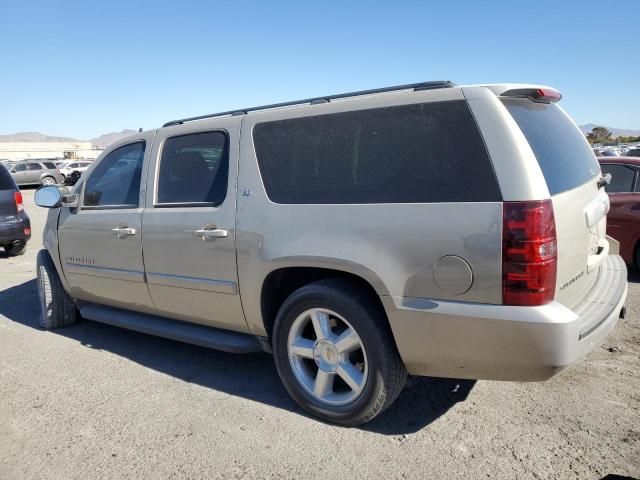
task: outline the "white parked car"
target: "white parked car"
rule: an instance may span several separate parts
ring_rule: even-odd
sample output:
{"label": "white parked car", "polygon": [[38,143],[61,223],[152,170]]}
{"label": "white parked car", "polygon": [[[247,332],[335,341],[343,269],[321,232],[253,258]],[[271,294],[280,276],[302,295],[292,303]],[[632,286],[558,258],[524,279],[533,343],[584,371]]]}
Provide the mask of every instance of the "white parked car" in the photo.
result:
{"label": "white parked car", "polygon": [[92,165],[92,162],[84,161],[76,161],[68,164],[59,170],[64,175],[65,183],[70,183],[75,184],[82,174],[84,172]]}

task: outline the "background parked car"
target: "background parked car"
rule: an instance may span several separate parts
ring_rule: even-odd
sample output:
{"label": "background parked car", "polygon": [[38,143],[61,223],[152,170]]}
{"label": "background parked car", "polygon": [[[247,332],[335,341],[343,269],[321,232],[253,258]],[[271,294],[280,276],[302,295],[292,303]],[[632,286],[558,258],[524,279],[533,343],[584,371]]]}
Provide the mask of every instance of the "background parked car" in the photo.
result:
{"label": "background parked car", "polygon": [[4,166],[0,165],[0,246],[4,248],[6,254],[11,256],[23,254],[26,249],[26,245],[31,235],[30,219],[24,210],[22,196],[13,178],[8,172]]}
{"label": "background parked car", "polygon": [[627,154],[628,157],[640,157],[640,148],[635,148],[628,151]]}
{"label": "background parked car", "polygon": [[65,183],[75,184],[80,177],[92,164],[92,162],[86,161],[78,161],[67,164],[59,170],[64,177]]}
{"label": "background parked car", "polygon": [[599,157],[599,161],[604,174],[609,173],[613,176],[611,182],[605,189],[609,195],[611,208],[607,218],[607,233],[621,243],[620,253],[626,263],[640,269],[640,157]]}
{"label": "background parked car", "polygon": [[64,178],[60,171],[52,161],[24,161],[14,165],[9,171],[17,185],[52,185],[64,182]]}

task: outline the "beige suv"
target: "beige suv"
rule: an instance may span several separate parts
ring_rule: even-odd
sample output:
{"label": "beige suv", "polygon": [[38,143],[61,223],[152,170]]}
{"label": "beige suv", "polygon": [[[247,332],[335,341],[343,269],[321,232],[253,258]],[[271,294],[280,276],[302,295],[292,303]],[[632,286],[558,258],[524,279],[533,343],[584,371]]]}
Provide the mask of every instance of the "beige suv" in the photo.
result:
{"label": "beige suv", "polygon": [[43,328],[72,325],[79,317],[230,352],[272,351],[282,381],[299,406],[324,419],[349,426],[369,421],[389,406],[402,390],[407,374],[478,379],[534,381],[547,379],[585,355],[612,330],[623,313],[627,289],[625,264],[617,254],[617,243],[604,235],[609,202],[603,187],[607,183],[583,135],[558,104],[561,95],[551,88],[534,85],[455,86],[449,82],[429,82],[239,110],[169,122],[159,129],[135,134],[107,149],[71,191],[54,186],[38,189],[36,203],[51,208],[37,265]]}

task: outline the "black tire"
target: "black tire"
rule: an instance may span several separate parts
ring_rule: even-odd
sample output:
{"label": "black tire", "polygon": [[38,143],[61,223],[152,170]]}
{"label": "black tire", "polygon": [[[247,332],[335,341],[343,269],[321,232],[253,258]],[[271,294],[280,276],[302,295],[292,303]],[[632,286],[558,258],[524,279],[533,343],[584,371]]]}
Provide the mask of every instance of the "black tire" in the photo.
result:
{"label": "black tire", "polygon": [[24,254],[26,250],[27,243],[24,241],[18,241],[20,242],[5,245],[5,253],[9,256],[19,256]]}
{"label": "black tire", "polygon": [[71,185],[75,185],[79,180],[81,176],[81,172],[77,171],[75,171],[71,173],[69,177]]}
{"label": "black tire", "polygon": [[47,329],[61,328],[75,324],[79,315],[75,304],[71,298],[64,289],[48,251],[43,249],[38,252],[37,259],[37,282],[38,292],[42,313],[39,320],[40,327]]}
{"label": "black tire", "polygon": [[[407,372],[399,355],[385,314],[381,307],[367,290],[341,279],[326,279],[306,285],[293,293],[285,300],[277,315],[272,338],[274,358],[281,379],[289,394],[303,409],[324,420],[347,426],[355,426],[368,422],[385,410],[398,396],[406,382]],[[367,353],[368,374],[365,386],[357,398],[348,404],[336,406],[322,402],[310,395],[301,385],[294,374],[289,360],[288,347],[289,332],[296,318],[310,308],[321,308],[333,311],[346,319],[357,332]]]}

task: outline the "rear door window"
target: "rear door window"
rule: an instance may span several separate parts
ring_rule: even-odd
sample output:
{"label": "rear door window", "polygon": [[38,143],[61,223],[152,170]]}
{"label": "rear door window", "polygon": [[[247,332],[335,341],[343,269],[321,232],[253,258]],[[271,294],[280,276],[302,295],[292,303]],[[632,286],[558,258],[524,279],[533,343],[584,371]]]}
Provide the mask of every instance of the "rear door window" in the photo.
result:
{"label": "rear door window", "polygon": [[557,105],[538,103],[525,99],[511,99],[503,98],[503,103],[521,129],[536,157],[544,176],[551,195],[555,195],[586,183],[601,171],[594,154],[584,136],[568,117]]}
{"label": "rear door window", "polygon": [[602,164],[601,166],[603,174],[610,173],[612,177],[610,184],[605,187],[605,190],[609,193],[628,193],[633,192],[636,179],[636,169],[625,165],[615,164]]}
{"label": "rear door window", "polygon": [[31,170],[41,170],[43,169],[41,165],[38,163],[32,163],[28,165],[28,169]]}
{"label": "rear door window", "polygon": [[259,123],[252,129],[258,163],[268,196],[275,203],[303,204],[408,203],[500,201],[501,196],[495,175],[481,136],[465,101],[447,101],[363,110]]}
{"label": "rear door window", "polygon": [[218,206],[223,202],[227,194],[228,176],[228,141],[226,132],[215,131],[190,134],[172,137],[166,139],[163,146],[159,169],[156,206],[169,206],[177,204],[188,204],[192,206]]}
{"label": "rear door window", "polygon": [[46,162],[42,164],[48,169],[56,169],[56,165],[50,162]]}

